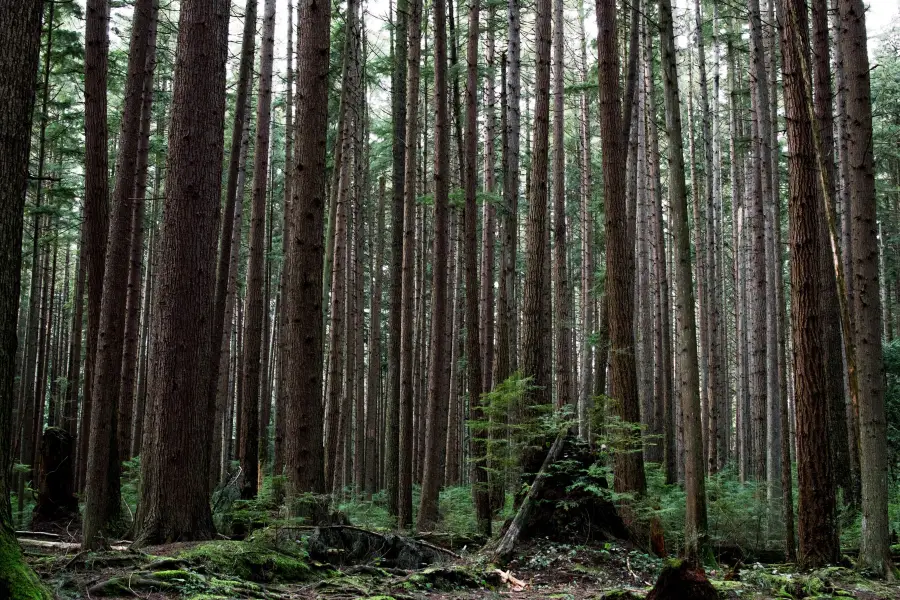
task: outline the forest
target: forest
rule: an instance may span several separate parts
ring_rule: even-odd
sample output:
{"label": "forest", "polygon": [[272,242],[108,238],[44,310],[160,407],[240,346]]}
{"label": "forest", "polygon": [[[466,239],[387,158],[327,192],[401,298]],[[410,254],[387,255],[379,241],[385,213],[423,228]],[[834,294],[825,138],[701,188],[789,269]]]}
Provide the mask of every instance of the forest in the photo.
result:
{"label": "forest", "polygon": [[884,0],[523,0],[0,0],[0,600],[74,599],[525,598],[688,600],[778,598],[900,599],[900,92],[900,5]]}

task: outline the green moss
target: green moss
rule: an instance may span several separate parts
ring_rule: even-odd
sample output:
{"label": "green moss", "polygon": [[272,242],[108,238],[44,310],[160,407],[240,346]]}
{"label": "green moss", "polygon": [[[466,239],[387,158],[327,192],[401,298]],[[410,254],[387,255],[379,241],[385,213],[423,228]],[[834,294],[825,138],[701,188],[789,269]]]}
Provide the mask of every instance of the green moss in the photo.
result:
{"label": "green moss", "polygon": [[51,596],[38,579],[34,572],[25,562],[18,543],[5,524],[0,526],[0,598],[11,600],[49,600]]}
{"label": "green moss", "polygon": [[295,582],[307,580],[312,576],[312,570],[301,557],[289,555],[254,541],[218,541],[201,544],[190,549],[178,556],[197,568],[208,572],[249,581],[265,583],[274,582]]}

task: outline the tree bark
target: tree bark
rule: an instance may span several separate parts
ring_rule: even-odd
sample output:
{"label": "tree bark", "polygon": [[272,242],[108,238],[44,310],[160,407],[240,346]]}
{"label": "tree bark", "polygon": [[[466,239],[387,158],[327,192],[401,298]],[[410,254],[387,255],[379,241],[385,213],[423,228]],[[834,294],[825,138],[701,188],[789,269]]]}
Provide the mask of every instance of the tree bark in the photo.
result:
{"label": "tree bark", "polygon": [[264,316],[264,249],[266,230],[266,201],[269,164],[269,148],[271,121],[272,79],[274,52],[275,0],[266,0],[263,19],[257,111],[249,242],[249,261],[247,273],[247,290],[245,302],[244,361],[241,383],[244,396],[242,422],[240,463],[243,473],[242,498],[252,498],[257,494],[258,461],[261,364],[263,330],[266,326]]}
{"label": "tree bark", "polygon": [[809,569],[836,562],[839,549],[835,526],[835,496],[828,437],[829,405],[821,401],[825,367],[821,350],[821,283],[817,275],[820,271],[821,255],[813,128],[810,111],[805,110],[806,98],[812,93],[803,67],[809,64],[807,9],[806,0],[785,0],[782,45],[785,105],[788,129],[789,163],[792,313],[797,417],[797,448],[799,503],[798,513],[800,564]]}
{"label": "tree bark", "polygon": [[676,309],[680,326],[678,342],[679,367],[676,372],[680,373],[679,389],[684,431],[686,512],[685,523],[685,554],[689,561],[697,561],[702,555],[706,542],[706,524],[705,472],[703,457],[697,351],[697,336],[694,306],[684,172],[680,109],[671,4],[668,0],[659,0],[661,51],[665,100],[666,124],[669,131],[669,156],[670,198],[673,222],[676,298]]}
{"label": "tree bark", "polygon": [[846,88],[846,131],[852,240],[853,320],[859,388],[859,448],[863,519],[858,566],[890,578],[892,574],[887,506],[888,492],[886,442],[886,425],[882,350],[881,301],[879,292],[876,208],[869,59],[868,55],[864,6],[860,0],[839,0],[841,46]]}
{"label": "tree bark", "polygon": [[125,85],[125,96],[118,150],[112,212],[105,261],[99,332],[92,384],[93,405],[87,461],[84,522],[82,547],[87,551],[105,547],[107,537],[118,535],[122,527],[121,510],[119,450],[117,438],[117,421],[123,357],[130,257],[134,206],[135,179],[138,169],[138,157],[141,133],[144,84],[157,7],[155,0],[142,0],[135,4],[129,55],[129,65]]}
{"label": "tree bark", "polygon": [[154,316],[153,364],[147,410],[148,418],[142,453],[142,481],[135,539],[137,546],[211,537],[214,531],[208,498],[208,475],[210,456],[210,433],[208,415],[214,413],[205,379],[196,377],[202,366],[210,364],[215,253],[219,214],[225,97],[225,71],[229,9],[226,1],[185,0],[181,5],[170,127],[168,167],[166,177],[166,204],[163,216]]}
{"label": "tree bark", "polygon": [[88,316],[84,386],[85,384],[79,443],[79,489],[83,489],[87,467],[89,434],[93,405],[92,389],[100,318],[102,289],[109,222],[107,91],[109,36],[108,31],[109,9],[108,0],[91,0],[87,5],[85,37],[85,177],[84,226],[86,231],[84,252],[87,260]]}
{"label": "tree bark", "polygon": [[425,419],[424,473],[416,528],[420,531],[430,531],[438,521],[438,500],[444,473],[445,438],[441,435],[447,430],[448,397],[446,391],[449,386],[448,341],[446,334],[448,301],[449,207],[450,177],[450,132],[448,104],[446,6],[444,0],[436,0],[434,7],[435,41],[434,48],[435,81],[434,96],[435,102],[434,143],[436,149],[434,159],[434,228],[432,282],[431,352],[428,380],[427,415]]}
{"label": "tree bark", "polygon": [[[41,36],[42,2],[35,0],[4,0],[0,5],[0,37],[5,41],[0,54],[0,128],[4,133],[0,146],[0,466],[0,497],[6,499],[11,490],[11,474],[6,467],[11,461],[16,341],[17,336],[16,323],[19,311],[21,272],[21,256],[24,210],[28,181],[29,142],[35,95],[34,80],[37,69]],[[0,553],[5,561],[0,577],[0,596],[30,595],[41,600],[51,597],[24,561],[12,530],[9,501],[4,500],[0,505]]]}

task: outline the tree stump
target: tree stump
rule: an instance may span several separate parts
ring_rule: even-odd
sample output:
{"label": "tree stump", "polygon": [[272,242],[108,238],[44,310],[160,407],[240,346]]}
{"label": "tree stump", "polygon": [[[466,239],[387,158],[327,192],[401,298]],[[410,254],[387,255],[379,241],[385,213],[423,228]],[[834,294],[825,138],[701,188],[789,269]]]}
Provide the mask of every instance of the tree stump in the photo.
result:
{"label": "tree stump", "polygon": [[647,595],[646,600],[718,600],[718,593],[708,580],[702,568],[685,561],[677,560],[671,560],[665,566],[651,592]]}
{"label": "tree stump", "polygon": [[39,490],[37,502],[32,515],[32,528],[36,530],[45,529],[53,529],[56,524],[64,524],[79,517],[78,503],[75,493],[73,471],[75,445],[73,436],[60,427],[51,427],[44,430],[41,441],[39,471]]}

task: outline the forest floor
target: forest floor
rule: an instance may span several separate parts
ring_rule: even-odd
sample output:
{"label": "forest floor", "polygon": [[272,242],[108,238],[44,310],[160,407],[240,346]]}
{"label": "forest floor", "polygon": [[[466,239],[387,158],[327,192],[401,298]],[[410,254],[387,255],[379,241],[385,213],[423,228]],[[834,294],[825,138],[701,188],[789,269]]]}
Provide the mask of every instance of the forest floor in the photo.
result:
{"label": "forest floor", "polygon": [[[141,598],[146,600],[259,598],[272,600],[309,599],[355,600],[364,598],[382,600],[507,598],[526,599],[600,599],[643,598],[654,584],[664,562],[619,542],[602,542],[589,546],[563,544],[546,540],[532,540],[523,545],[501,572],[479,552],[469,553],[464,549],[438,564],[411,571],[387,566],[377,559],[340,567],[311,559],[302,542],[285,545],[273,527],[255,532],[247,540],[222,540],[147,547],[137,552],[120,543],[105,553],[80,553],[75,541],[21,539],[30,563],[58,598]],[[789,565],[764,565],[756,563],[739,568],[707,568],[707,575],[723,599],[802,598],[856,598],[864,600],[900,599],[900,585],[867,579],[849,568],[833,567],[807,573],[795,573]]]}

